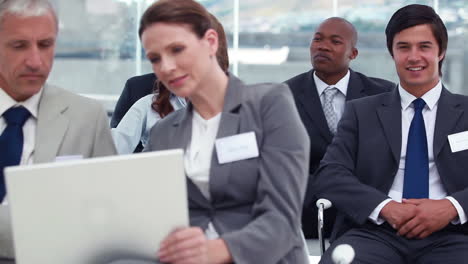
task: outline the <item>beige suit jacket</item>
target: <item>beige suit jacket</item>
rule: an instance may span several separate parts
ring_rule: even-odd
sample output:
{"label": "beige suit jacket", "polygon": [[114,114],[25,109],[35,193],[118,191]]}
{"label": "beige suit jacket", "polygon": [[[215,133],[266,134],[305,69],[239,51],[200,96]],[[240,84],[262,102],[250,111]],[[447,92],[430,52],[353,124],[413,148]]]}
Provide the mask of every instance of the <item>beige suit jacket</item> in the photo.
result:
{"label": "beige suit jacket", "polygon": [[[89,158],[116,154],[116,150],[110,132],[107,116],[102,106],[96,101],[75,94],[55,86],[45,85],[39,104],[38,117],[35,142],[34,163],[39,163],[54,162],[57,156],[76,155],[85,158]],[[0,206],[0,257],[14,258],[14,254],[9,214],[9,208],[6,206]]]}

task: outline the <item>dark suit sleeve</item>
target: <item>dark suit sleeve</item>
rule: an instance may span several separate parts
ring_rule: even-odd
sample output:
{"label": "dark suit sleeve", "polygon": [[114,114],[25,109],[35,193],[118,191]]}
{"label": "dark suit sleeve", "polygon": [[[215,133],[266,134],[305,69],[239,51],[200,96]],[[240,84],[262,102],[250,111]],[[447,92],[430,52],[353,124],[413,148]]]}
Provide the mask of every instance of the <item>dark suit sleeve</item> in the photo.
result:
{"label": "dark suit sleeve", "polygon": [[396,89],[397,85],[394,83],[386,80],[380,79],[378,79],[378,80],[382,86],[382,90],[384,90],[381,92],[389,92],[394,90],[392,89]]}
{"label": "dark suit sleeve", "polygon": [[376,189],[361,182],[365,179],[366,175],[355,175],[355,165],[358,161],[359,144],[366,144],[366,142],[359,142],[359,123],[358,116],[352,102],[347,104],[346,108],[333,141],[329,146],[325,155],[320,164],[319,168],[313,177],[312,191],[318,197],[322,197],[330,200],[337,209],[345,214],[359,224],[364,224],[373,210],[384,200],[388,198],[388,196]]}
{"label": "dark suit sleeve", "polygon": [[127,81],[115,107],[111,120],[111,127],[113,128],[117,127],[117,126],[125,114],[129,109],[132,105],[131,98],[130,80],[127,80]]}
{"label": "dark suit sleeve", "polygon": [[259,171],[260,177],[258,183],[256,201],[251,212],[253,220],[245,227],[237,231],[224,234],[220,237],[225,240],[234,259],[235,263],[277,263],[291,250],[302,245],[300,233],[300,218],[307,179],[309,151],[309,140],[304,127],[294,106],[294,102],[289,90],[285,86],[280,89],[276,89],[262,99],[260,110],[263,133],[263,138],[259,145]]}

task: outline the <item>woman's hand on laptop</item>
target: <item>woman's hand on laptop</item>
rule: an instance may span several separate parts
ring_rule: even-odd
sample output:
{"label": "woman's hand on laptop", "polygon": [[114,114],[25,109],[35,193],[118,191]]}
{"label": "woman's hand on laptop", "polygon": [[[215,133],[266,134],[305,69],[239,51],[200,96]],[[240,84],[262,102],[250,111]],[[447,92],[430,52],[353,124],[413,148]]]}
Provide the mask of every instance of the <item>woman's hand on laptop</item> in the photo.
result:
{"label": "woman's hand on laptop", "polygon": [[198,227],[188,227],[186,228],[180,228],[175,230],[166,237],[161,244],[158,254],[159,260],[166,263],[183,264],[209,264],[228,263],[232,262],[232,258],[224,240],[220,239],[208,240],[205,235],[202,229]]}

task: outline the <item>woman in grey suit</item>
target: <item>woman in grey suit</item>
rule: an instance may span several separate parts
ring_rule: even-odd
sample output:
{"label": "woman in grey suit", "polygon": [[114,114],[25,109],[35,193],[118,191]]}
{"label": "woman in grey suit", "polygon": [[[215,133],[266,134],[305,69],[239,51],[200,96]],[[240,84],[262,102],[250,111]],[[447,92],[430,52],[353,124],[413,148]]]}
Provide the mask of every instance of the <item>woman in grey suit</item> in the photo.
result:
{"label": "woman in grey suit", "polygon": [[147,150],[161,150],[177,148],[185,149],[184,160],[188,186],[190,221],[191,226],[178,229],[169,234],[162,243],[157,254],[161,262],[176,263],[308,263],[300,232],[300,217],[307,178],[309,145],[308,137],[299,117],[289,90],[283,84],[270,84],[246,85],[233,75],[224,73],[216,59],[218,44],[218,35],[210,20],[209,13],[198,3],[192,0],[161,0],[148,7],[141,20],[139,34],[147,56],[159,80],[174,94],[189,99],[188,107],[170,114],[155,125],[150,134]]}

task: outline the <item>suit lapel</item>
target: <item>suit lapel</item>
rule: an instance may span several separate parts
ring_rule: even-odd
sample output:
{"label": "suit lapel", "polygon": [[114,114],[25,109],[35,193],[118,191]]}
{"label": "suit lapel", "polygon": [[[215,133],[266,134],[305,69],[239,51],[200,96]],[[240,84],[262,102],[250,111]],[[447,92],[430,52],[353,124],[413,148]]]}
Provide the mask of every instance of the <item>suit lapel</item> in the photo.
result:
{"label": "suit lapel", "polygon": [[[240,118],[238,112],[242,101],[244,85],[238,78],[230,75],[220,122],[216,138],[221,138],[229,136],[236,135],[239,131]],[[224,192],[223,191],[227,184],[230,173],[231,163],[221,164],[218,162],[216,149],[214,146],[212,156],[209,181],[211,201],[214,202],[222,200]],[[172,124],[176,127],[174,135],[169,138],[176,140],[170,143],[170,146],[186,149],[191,139],[192,129],[192,121],[193,105],[189,105],[179,119]],[[210,203],[189,177],[187,181],[188,190],[191,194],[189,198],[198,204],[206,206]]]}
{"label": "suit lapel", "polygon": [[377,113],[384,131],[386,137],[390,146],[394,159],[398,163],[400,158],[401,152],[401,142],[402,138],[401,133],[401,107],[400,96],[397,88],[392,92],[387,94],[381,106],[377,109]]}
{"label": "suit lapel", "polygon": [[313,76],[313,70],[307,73],[306,80],[301,88],[301,92],[302,96],[299,96],[299,101],[307,114],[319,130],[321,134],[326,140],[330,144],[332,140],[332,135],[330,131],[323,111],[322,106],[315,83]]}
{"label": "suit lapel", "polygon": [[168,146],[171,146],[171,148],[181,148],[185,150],[188,146],[190,142],[191,138],[192,126],[193,105],[190,103],[188,103],[187,107],[180,111],[183,111],[179,118],[175,120],[173,124],[174,130],[172,135],[167,138],[168,142]]}
{"label": "suit lapel", "polygon": [[458,121],[464,112],[463,109],[459,108],[460,103],[455,96],[448,91],[443,87],[440,98],[438,104],[438,109],[436,115],[436,122],[434,134],[434,140],[433,144],[434,158],[436,158],[444,146],[447,142],[447,135],[451,134]]}
{"label": "suit lapel", "polygon": [[[242,103],[243,97],[243,89],[245,89],[244,84],[239,79],[230,74],[228,86],[225,97],[224,106],[216,138],[221,138],[235,135],[239,133],[240,118],[238,113]],[[210,175],[210,188],[211,198],[213,202],[220,201],[222,200],[225,193],[223,190],[226,188],[230,174],[232,163],[219,164],[218,160],[216,147],[214,146],[211,164]]]}
{"label": "suit lapel", "polygon": [[56,87],[45,85],[43,93],[39,104],[38,117],[35,145],[34,162],[37,163],[50,162],[54,161],[56,157],[69,124],[69,118],[67,114],[68,105],[64,99],[60,97],[60,92]]}
{"label": "suit lapel", "polygon": [[356,73],[350,69],[350,76],[347,93],[346,97],[346,101],[349,101],[354,99],[361,98],[366,96],[365,89],[364,85],[363,85],[362,81]]}

